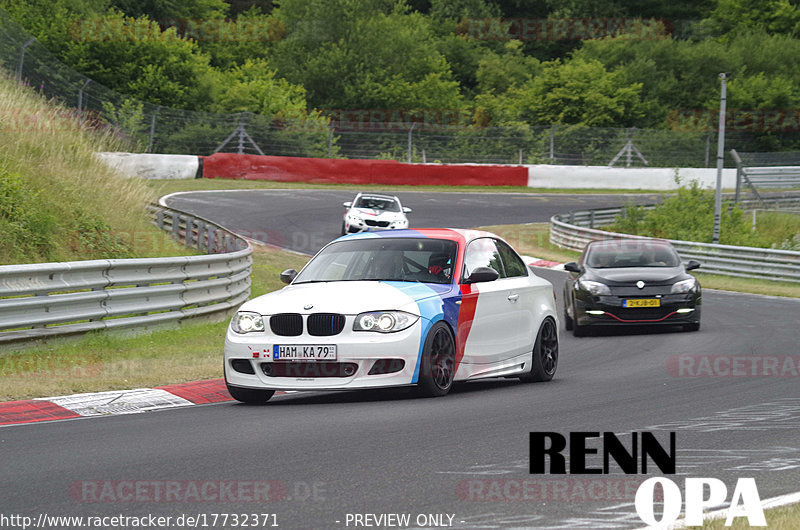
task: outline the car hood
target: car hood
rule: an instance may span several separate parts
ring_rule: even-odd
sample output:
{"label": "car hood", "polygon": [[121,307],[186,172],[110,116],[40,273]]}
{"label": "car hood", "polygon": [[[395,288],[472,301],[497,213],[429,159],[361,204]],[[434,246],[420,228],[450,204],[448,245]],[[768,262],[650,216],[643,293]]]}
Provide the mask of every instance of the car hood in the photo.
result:
{"label": "car hood", "polygon": [[425,284],[417,282],[341,281],[290,285],[278,291],[272,292],[249,301],[240,307],[240,311],[251,311],[266,315],[281,313],[296,313],[305,314],[325,312],[353,315],[366,311],[401,310],[420,315],[418,303],[424,300],[445,295],[455,288],[453,285]]}
{"label": "car hood", "polygon": [[655,283],[673,283],[679,280],[689,277],[682,266],[676,267],[635,267],[592,269],[586,269],[589,274],[584,277],[589,280],[595,280],[607,283],[628,284],[632,284],[640,280],[650,284]]}

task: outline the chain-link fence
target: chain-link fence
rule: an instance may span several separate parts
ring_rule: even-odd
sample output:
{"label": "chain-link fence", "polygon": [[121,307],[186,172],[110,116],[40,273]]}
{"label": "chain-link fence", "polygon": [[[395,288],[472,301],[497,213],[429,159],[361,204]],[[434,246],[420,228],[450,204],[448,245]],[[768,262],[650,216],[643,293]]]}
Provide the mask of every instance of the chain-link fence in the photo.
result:
{"label": "chain-link fence", "polygon": [[[712,132],[651,129],[592,128],[580,126],[555,126],[483,127],[453,124],[446,121],[391,121],[383,118],[393,113],[384,110],[377,112],[380,118],[354,122],[337,120],[343,113],[336,110],[329,119],[309,119],[305,116],[266,116],[249,113],[224,114],[168,108],[133,99],[105,87],[77,72],[60,61],[21,27],[4,11],[0,9],[0,63],[9,74],[41,93],[70,107],[93,127],[113,127],[130,142],[131,150],[162,153],[208,155],[218,151],[289,156],[393,159],[410,162],[603,165],[669,167],[711,167],[715,165],[716,134]],[[726,137],[726,145],[741,151],[770,150],[763,137],[746,131],[730,131]],[[726,166],[734,166],[733,161],[726,160]],[[776,138],[767,138],[774,145]]]}

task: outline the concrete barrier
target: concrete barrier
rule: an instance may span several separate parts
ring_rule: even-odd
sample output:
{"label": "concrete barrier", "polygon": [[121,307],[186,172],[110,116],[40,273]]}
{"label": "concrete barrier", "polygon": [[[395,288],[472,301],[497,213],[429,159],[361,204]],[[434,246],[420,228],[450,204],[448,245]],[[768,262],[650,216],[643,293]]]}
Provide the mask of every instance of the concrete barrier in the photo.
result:
{"label": "concrete barrier", "polygon": [[410,164],[389,160],[334,159],[253,155],[242,155],[227,153],[218,153],[203,159],[203,177],[291,182],[333,183],[400,185],[484,186],[526,186],[529,171],[523,166],[468,164],[459,165],[437,164]]}
{"label": "concrete barrier", "polygon": [[189,155],[143,154],[116,152],[102,152],[97,154],[98,158],[110,167],[118,171],[125,176],[152,179],[193,179],[198,176],[199,160],[197,156]]}
{"label": "concrete barrier", "polygon": [[[624,168],[601,166],[545,165],[528,165],[528,187],[539,188],[604,189],[629,189],[672,190],[680,187],[676,182],[676,172],[682,183],[687,184],[694,179],[704,188],[716,186],[716,168]],[[723,169],[722,187],[731,189],[736,187],[736,169]]]}

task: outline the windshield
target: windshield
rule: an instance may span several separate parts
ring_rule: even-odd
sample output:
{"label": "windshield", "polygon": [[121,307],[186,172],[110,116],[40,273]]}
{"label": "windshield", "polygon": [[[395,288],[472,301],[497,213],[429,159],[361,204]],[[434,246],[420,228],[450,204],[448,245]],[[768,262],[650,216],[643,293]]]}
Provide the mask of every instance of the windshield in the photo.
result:
{"label": "windshield", "polygon": [[319,282],[372,280],[417,282],[446,284],[451,283],[456,259],[457,243],[449,240],[382,237],[338,241],[333,243],[320,252],[299,274],[293,284]]}
{"label": "windshield", "polygon": [[392,212],[400,212],[400,205],[395,199],[391,198],[371,196],[361,196],[355,204],[355,208],[371,209]]}
{"label": "windshield", "polygon": [[650,243],[642,244],[618,244],[598,245],[590,247],[586,261],[586,265],[593,268],[655,267],[677,267],[680,263],[680,258],[671,246]]}

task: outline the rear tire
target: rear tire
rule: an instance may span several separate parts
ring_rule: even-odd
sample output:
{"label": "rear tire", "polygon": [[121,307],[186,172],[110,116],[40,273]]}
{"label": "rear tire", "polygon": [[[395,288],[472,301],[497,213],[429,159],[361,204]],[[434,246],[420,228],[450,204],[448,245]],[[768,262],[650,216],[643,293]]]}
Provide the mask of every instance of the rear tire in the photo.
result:
{"label": "rear tire", "polygon": [[270,398],[274,395],[275,390],[265,390],[245,388],[232,386],[226,383],[227,389],[230,394],[234,399],[243,403],[263,405],[267,403]]}
{"label": "rear tire", "polygon": [[427,336],[423,350],[418,387],[419,393],[425,397],[438,397],[446,395],[452,387],[455,373],[455,342],[449,328],[445,323],[440,321],[433,325]]}
{"label": "rear tire", "polygon": [[520,376],[521,382],[539,382],[550,381],[556,373],[558,362],[558,336],[556,322],[551,318],[546,318],[542,324],[538,332],[532,353],[531,371]]}

